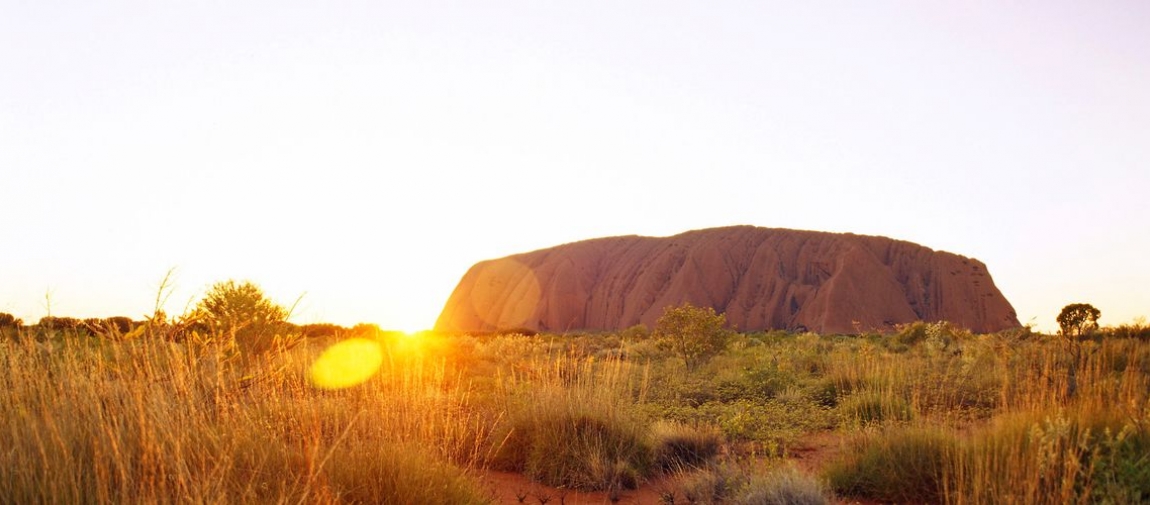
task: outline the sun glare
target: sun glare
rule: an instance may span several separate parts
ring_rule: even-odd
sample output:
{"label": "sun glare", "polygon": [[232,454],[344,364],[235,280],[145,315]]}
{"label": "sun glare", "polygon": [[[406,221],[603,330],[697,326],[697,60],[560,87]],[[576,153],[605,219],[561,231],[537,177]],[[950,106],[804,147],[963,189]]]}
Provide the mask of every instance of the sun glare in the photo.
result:
{"label": "sun glare", "polygon": [[311,383],[318,388],[333,390],[351,387],[365,382],[377,373],[383,361],[383,352],[379,343],[370,339],[352,338],[333,345],[323,352],[311,366],[309,376]]}

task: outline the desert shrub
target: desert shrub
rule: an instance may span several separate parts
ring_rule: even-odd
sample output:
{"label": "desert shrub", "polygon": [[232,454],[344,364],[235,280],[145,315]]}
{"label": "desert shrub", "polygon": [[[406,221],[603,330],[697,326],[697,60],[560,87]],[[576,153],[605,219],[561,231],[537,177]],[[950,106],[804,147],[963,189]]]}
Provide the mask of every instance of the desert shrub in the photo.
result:
{"label": "desert shrub", "polygon": [[74,331],[82,325],[82,321],[76,318],[68,317],[45,316],[40,319],[38,325],[42,330],[61,331]]}
{"label": "desert shrub", "polygon": [[[701,471],[691,473],[682,479],[679,485],[679,492],[687,503],[704,505],[724,503],[735,495],[739,489],[744,487],[749,477],[745,470],[731,463],[715,464]],[[675,496],[672,491],[671,496]]]}
{"label": "desert shrub", "polygon": [[646,325],[642,324],[636,324],[619,332],[618,336],[625,342],[632,343],[647,340],[650,336],[650,331]]}
{"label": "desert shrub", "polygon": [[770,365],[746,370],[736,379],[721,380],[715,386],[715,391],[719,401],[730,402],[741,400],[764,401],[771,399],[795,382],[795,374],[780,371],[777,367]]}
{"label": "desert shrub", "polygon": [[1123,324],[1113,327],[1104,328],[1103,333],[1107,336],[1113,338],[1136,339],[1143,341],[1150,341],[1150,325],[1146,324],[1145,320],[1139,320],[1129,324]]}
{"label": "desert shrub", "polygon": [[21,332],[23,328],[23,321],[9,313],[0,313],[0,339],[11,339],[16,338]]}
{"label": "desert shrub", "polygon": [[245,354],[258,355],[274,348],[289,346],[296,342],[295,335],[289,333],[286,323],[288,310],[268,299],[260,288],[252,282],[238,282],[229,280],[214,284],[193,310],[193,317],[198,323],[205,324],[212,335],[220,336],[232,342]]}
{"label": "desert shrub", "polygon": [[116,317],[102,318],[88,318],[83,321],[82,327],[92,335],[115,338],[120,338],[132,331],[133,323],[130,318],[121,316]]}
{"label": "desert shrub", "polygon": [[733,503],[741,505],[822,505],[833,503],[833,497],[826,485],[817,479],[800,471],[793,467],[775,468],[765,475],[751,478],[742,492],[738,494]]}
{"label": "desert shrub", "polygon": [[7,313],[0,313],[0,329],[13,328],[18,328],[23,325],[23,321],[11,314]]}
{"label": "desert shrub", "polygon": [[298,329],[304,338],[326,338],[338,336],[340,334],[348,331],[347,329],[335,324],[325,323],[315,323],[303,325]]}
{"label": "desert shrub", "polygon": [[722,314],[717,314],[712,307],[695,307],[687,302],[678,307],[668,307],[656,324],[655,335],[661,344],[682,359],[689,371],[694,369],[725,349],[733,333],[726,328],[726,317]]}
{"label": "desert shrub", "polygon": [[826,476],[835,492],[847,495],[894,502],[936,503],[942,500],[944,489],[944,466],[948,457],[953,453],[956,442],[954,438],[938,431],[922,429],[903,429],[876,434],[862,439],[851,448],[844,458],[831,464],[826,471]]}
{"label": "desert shrub", "polygon": [[807,397],[818,405],[829,408],[837,407],[840,396],[844,394],[842,385],[829,377],[823,377],[814,381],[807,386],[806,393]]}
{"label": "desert shrub", "polygon": [[122,316],[114,316],[103,319],[103,323],[106,328],[112,328],[121,334],[125,334],[131,331],[133,327],[133,322],[130,317]]}
{"label": "desert shrub", "polygon": [[626,344],[624,348],[625,355],[632,361],[647,362],[662,360],[668,355],[666,350],[660,347],[658,343],[652,339],[648,339]]}
{"label": "desert shrub", "polygon": [[915,321],[915,322],[900,326],[897,333],[893,335],[892,339],[893,343],[905,346],[912,346],[926,339],[927,335],[927,330],[928,324],[922,321]]}
{"label": "desert shrub", "polygon": [[685,425],[679,423],[659,422],[654,426],[653,433],[654,460],[656,467],[662,470],[674,470],[699,467],[711,460],[718,455],[723,443],[723,438],[717,431],[712,428]]}
{"label": "desert shrub", "polygon": [[728,440],[741,443],[749,443],[759,451],[770,455],[781,456],[806,432],[832,428],[836,423],[833,413],[812,403],[784,403],[778,400],[755,402],[742,400],[730,403],[708,403],[696,409],[665,412],[669,417],[678,416],[682,422],[705,422],[717,426]]}

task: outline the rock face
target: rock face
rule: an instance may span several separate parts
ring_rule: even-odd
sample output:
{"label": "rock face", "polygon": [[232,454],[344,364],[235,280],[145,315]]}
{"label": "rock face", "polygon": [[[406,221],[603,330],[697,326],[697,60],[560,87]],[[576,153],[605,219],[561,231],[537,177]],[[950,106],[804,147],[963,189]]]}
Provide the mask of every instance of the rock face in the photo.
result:
{"label": "rock face", "polygon": [[435,328],[444,331],[486,331],[515,328],[552,332],[579,330],[617,330],[642,323],[652,328],[666,307],[687,302],[725,313],[730,325],[742,331],[803,328],[821,333],[855,333],[868,330],[888,330],[904,322],[945,320],[977,332],[992,332],[1020,326],[1014,309],[995,286],[984,264],[973,259],[883,237],[740,226],[692,231],[665,238],[626,236],[588,240],[477,263],[463,276],[440,315]]}

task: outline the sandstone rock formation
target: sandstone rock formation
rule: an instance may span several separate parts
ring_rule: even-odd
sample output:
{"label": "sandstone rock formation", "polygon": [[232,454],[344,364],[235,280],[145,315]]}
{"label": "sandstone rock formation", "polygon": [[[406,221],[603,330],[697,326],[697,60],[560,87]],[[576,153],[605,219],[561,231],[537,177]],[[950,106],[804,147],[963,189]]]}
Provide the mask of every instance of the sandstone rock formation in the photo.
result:
{"label": "sandstone rock formation", "polygon": [[1020,326],[1013,308],[995,286],[984,264],[973,259],[885,237],[739,226],[692,231],[665,238],[626,236],[588,240],[477,263],[463,276],[441,313],[435,328],[444,331],[487,331],[520,328],[551,332],[620,329],[642,323],[652,328],[665,307],[687,302],[725,313],[730,324],[743,332],[770,329],[806,329],[822,333],[855,333],[868,330],[888,330],[903,322],[945,320],[977,332],[992,332]]}

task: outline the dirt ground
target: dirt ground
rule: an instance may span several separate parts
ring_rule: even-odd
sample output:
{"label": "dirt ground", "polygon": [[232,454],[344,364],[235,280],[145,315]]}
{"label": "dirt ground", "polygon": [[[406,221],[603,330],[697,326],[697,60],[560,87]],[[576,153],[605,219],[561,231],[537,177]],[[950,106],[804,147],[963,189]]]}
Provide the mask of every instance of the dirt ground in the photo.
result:
{"label": "dirt ground", "polygon": [[[480,474],[480,478],[501,505],[529,504],[534,505],[600,505],[604,504],[659,505],[663,503],[662,494],[677,488],[672,477],[647,482],[633,490],[622,490],[613,502],[608,492],[581,492],[557,489],[534,482],[520,474],[504,472],[488,471]],[[806,436],[791,448],[791,461],[802,471],[816,475],[842,452],[846,441],[842,435],[830,432],[821,432]],[[877,505],[881,502],[849,499],[837,502],[842,505]],[[681,502],[681,497],[677,497],[676,503]]]}

